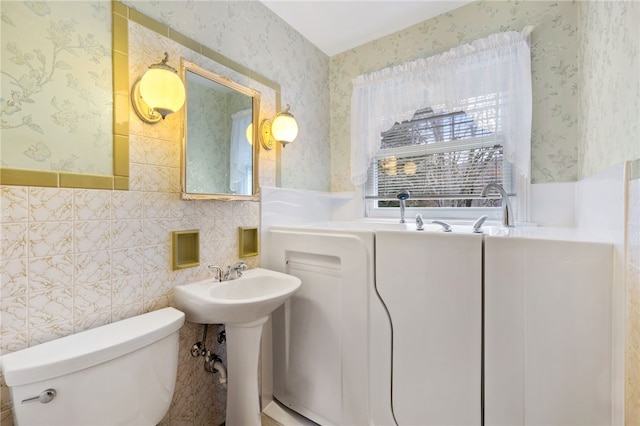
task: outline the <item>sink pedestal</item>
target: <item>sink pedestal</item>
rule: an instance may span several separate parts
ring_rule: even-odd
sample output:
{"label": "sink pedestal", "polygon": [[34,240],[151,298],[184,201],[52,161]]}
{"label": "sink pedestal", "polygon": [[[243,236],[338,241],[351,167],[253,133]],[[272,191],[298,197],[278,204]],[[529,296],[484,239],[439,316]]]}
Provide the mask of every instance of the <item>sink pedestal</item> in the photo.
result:
{"label": "sink pedestal", "polygon": [[226,426],[261,426],[258,380],[258,367],[261,337],[263,325],[267,320],[268,315],[252,322],[241,324],[225,324],[227,352],[227,366],[228,380],[226,418]]}
{"label": "sink pedestal", "polygon": [[258,381],[258,366],[262,329],[270,314],[287,300],[301,285],[301,280],[294,276],[261,268],[255,268],[245,272],[237,279],[219,282],[217,278],[211,278],[189,284],[179,285],[174,288],[174,300],[177,307],[185,313],[187,321],[204,324],[224,324],[226,329],[227,347],[227,403],[226,426],[261,426]]}

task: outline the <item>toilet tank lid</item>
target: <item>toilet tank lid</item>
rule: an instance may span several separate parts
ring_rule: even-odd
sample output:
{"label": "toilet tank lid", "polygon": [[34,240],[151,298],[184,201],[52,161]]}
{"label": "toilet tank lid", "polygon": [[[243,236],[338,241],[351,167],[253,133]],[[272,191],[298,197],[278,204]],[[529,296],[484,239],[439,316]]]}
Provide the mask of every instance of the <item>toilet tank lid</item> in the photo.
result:
{"label": "toilet tank lid", "polygon": [[184,313],[176,309],[169,307],[116,322],[47,342],[5,355],[0,358],[0,363],[7,386],[17,386],[57,377],[97,365],[147,346],[179,330],[184,323],[185,318]]}

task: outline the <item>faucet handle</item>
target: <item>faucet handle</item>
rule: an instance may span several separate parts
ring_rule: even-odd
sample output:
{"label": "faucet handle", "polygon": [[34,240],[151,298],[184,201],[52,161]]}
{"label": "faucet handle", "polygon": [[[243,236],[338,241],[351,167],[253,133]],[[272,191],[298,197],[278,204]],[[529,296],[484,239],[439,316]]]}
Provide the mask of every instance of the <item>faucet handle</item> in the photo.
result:
{"label": "faucet handle", "polygon": [[432,224],[437,224],[442,226],[443,230],[443,232],[452,232],[452,228],[450,224],[444,221],[436,220],[431,221]]}
{"label": "faucet handle", "polygon": [[[226,280],[230,279],[239,278],[242,276],[242,272],[247,270],[248,266],[245,261],[240,261],[233,265],[234,266],[229,266],[224,274],[224,279]],[[234,272],[235,273],[235,277],[233,277]]]}
{"label": "faucet handle", "polygon": [[247,270],[248,268],[248,266],[246,262],[245,261],[241,261],[234,265],[234,269],[236,270],[237,277],[241,277],[242,276],[242,272]]}
{"label": "faucet handle", "polygon": [[486,220],[488,217],[487,215],[483,215],[476,220],[472,226],[473,228],[473,233],[483,233],[482,229],[481,229],[483,224]]}
{"label": "faucet handle", "polygon": [[424,225],[423,219],[421,214],[419,212],[416,216],[415,221],[416,219],[416,230],[419,231],[423,231],[424,229],[423,225]]}

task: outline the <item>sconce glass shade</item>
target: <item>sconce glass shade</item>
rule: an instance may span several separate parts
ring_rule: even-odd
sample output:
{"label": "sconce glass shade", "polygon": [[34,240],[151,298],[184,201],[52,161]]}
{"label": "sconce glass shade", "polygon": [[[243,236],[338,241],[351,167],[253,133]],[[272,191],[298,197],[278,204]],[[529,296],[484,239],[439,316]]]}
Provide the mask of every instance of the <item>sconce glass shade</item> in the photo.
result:
{"label": "sconce glass shade", "polygon": [[253,145],[253,124],[251,123],[247,126],[246,133],[246,138],[247,142],[251,145]]}
{"label": "sconce glass shade", "polygon": [[175,73],[161,68],[150,68],[143,76],[140,82],[140,93],[146,103],[163,117],[178,110],[183,106],[185,99],[185,90],[181,80]]}
{"label": "sconce glass shade", "polygon": [[284,111],[277,113],[273,120],[265,119],[260,123],[259,134],[260,140],[263,147],[268,150],[272,149],[276,141],[281,143],[283,148],[297,137],[298,133],[298,125],[293,115],[288,112],[290,107],[288,104]]}
{"label": "sconce glass shade", "polygon": [[277,114],[272,123],[271,130],[273,137],[285,147],[289,143],[293,141],[298,136],[298,126],[296,121],[292,114],[289,113],[289,104],[284,111]]}
{"label": "sconce glass shade", "polygon": [[169,54],[165,53],[165,58],[159,63],[151,65],[139,81],[134,84],[132,91],[132,102],[135,110],[142,120],[149,123],[153,123],[165,118],[169,114],[176,112],[184,105],[185,99],[185,90],[183,82],[177,74],[176,70],[167,64]]}

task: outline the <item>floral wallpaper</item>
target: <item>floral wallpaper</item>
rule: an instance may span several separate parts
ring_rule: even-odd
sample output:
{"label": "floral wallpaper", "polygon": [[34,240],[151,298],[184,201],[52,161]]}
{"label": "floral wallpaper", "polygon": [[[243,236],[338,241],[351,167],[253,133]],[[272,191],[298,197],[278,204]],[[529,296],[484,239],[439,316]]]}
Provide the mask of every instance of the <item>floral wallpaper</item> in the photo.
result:
{"label": "floral wallpaper", "polygon": [[[238,227],[260,226],[260,206],[258,202],[201,200],[187,201],[180,199],[180,168],[181,114],[172,114],[156,125],[144,124],[130,108],[130,191],[114,191],[12,186],[0,186],[0,352],[7,353],[170,305],[174,285],[209,277],[208,264],[227,266],[238,261]],[[226,393],[214,376],[204,371],[202,358],[192,358],[188,348],[202,337],[202,326],[188,322],[181,331],[178,375],[174,398],[162,425],[220,424],[224,422]],[[255,32],[252,63],[271,63],[270,74],[277,75],[292,73],[292,67],[322,74],[322,67],[312,59],[318,57],[318,50],[310,45],[258,2],[241,2],[237,11],[228,3],[225,12],[247,28],[263,29],[268,36]],[[260,92],[260,118],[274,117],[276,96],[273,90],[130,21],[129,34],[130,83],[140,77],[148,65],[156,62],[165,50],[169,53],[169,64],[178,69],[180,56]],[[177,271],[170,269],[170,231],[183,229],[200,229],[200,267]],[[323,165],[322,157],[329,154],[321,145],[301,145],[299,155],[319,156],[317,162],[306,160],[311,166],[297,171],[298,185],[306,185],[306,179],[315,185],[328,185],[328,160]],[[276,186],[276,158],[273,150],[260,153],[260,183],[264,186]],[[217,50],[213,40],[227,37],[223,16],[214,17],[209,10],[201,9],[194,16],[210,16],[206,44]],[[39,7],[65,4],[67,14],[76,13],[74,20],[83,24],[92,22],[94,9],[75,10],[85,2],[28,2]],[[0,423],[5,426],[13,425],[10,394],[0,375]],[[285,63],[273,62],[272,46],[285,46],[297,48],[301,58]],[[219,327],[209,328],[207,347],[226,360],[225,347],[215,342]],[[39,124],[52,113],[46,101],[32,111],[32,121]],[[322,103],[304,95],[309,111],[326,109]],[[64,138],[67,147],[84,141],[77,133]],[[307,87],[297,86],[296,93],[315,93],[314,82],[307,82]],[[260,256],[246,258],[250,268],[260,265]],[[182,2],[173,2],[176,13],[184,9]],[[319,69],[308,68],[303,58],[308,58]],[[189,26],[197,27],[198,18],[192,17]],[[307,135],[310,139],[322,138],[322,130],[316,135]],[[93,62],[85,58],[82,66],[87,67]],[[206,2],[195,5],[205,8]],[[208,7],[219,6],[212,1]]]}
{"label": "floral wallpaper", "polygon": [[2,74],[0,100],[2,106],[0,136],[2,140],[0,155],[2,167],[75,172],[109,175],[113,175],[112,156],[112,83],[111,58],[111,9],[109,0],[79,2],[63,1],[5,1],[1,3],[1,59]]}
{"label": "floral wallpaper", "polygon": [[328,191],[330,187],[331,161],[329,103],[329,58],[280,18],[259,2],[253,1],[185,0],[153,1],[127,0],[123,3],[205,45],[281,85],[282,109],[288,104],[299,125],[299,136],[281,152],[280,162],[280,187]]}
{"label": "floral wallpaper", "polygon": [[332,57],[330,80],[331,101],[332,191],[352,190],[349,176],[350,152],[350,102],[352,90],[352,79],[358,75],[424,57],[439,54],[451,48],[500,31],[520,30],[527,25],[535,25],[531,38],[532,51],[533,120],[532,125],[532,182],[564,182],[577,180],[579,174],[578,161],[578,66],[576,54],[579,38],[577,14],[579,2],[525,1],[478,1]]}
{"label": "floral wallpaper", "polygon": [[640,1],[608,1],[604,2],[580,2],[580,44],[579,48],[580,90],[580,177],[587,177],[627,160],[640,159]]}

